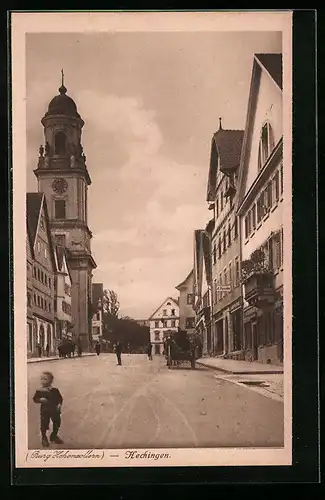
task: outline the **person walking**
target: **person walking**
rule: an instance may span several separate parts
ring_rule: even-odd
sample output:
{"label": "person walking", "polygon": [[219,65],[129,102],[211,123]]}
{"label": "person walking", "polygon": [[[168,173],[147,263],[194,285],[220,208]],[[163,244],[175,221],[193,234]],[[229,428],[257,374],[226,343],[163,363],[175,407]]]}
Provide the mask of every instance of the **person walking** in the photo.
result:
{"label": "person walking", "polygon": [[117,359],[117,365],[120,366],[122,365],[121,358],[122,350],[122,346],[120,342],[118,341],[116,341],[114,347],[114,351],[116,355]]}
{"label": "person walking", "polygon": [[152,346],[151,342],[149,342],[147,347],[147,351],[148,359],[151,360],[152,360]]}
{"label": "person walking", "polygon": [[79,358],[82,354],[82,346],[80,338],[78,340],[78,346],[77,348]]}
{"label": "person walking", "polygon": [[95,345],[95,350],[97,354],[98,357],[101,351],[101,345],[99,341],[97,341]]}

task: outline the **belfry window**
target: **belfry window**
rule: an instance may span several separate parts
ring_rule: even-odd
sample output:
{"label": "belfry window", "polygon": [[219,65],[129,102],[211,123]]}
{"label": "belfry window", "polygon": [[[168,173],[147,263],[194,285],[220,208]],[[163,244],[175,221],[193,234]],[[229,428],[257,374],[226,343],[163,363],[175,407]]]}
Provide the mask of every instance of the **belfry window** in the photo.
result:
{"label": "belfry window", "polygon": [[65,200],[55,200],[55,218],[58,219],[65,219],[66,217],[66,204]]}
{"label": "belfry window", "polygon": [[56,133],[55,138],[55,154],[59,154],[58,155],[66,153],[66,136],[64,132],[60,131]]}

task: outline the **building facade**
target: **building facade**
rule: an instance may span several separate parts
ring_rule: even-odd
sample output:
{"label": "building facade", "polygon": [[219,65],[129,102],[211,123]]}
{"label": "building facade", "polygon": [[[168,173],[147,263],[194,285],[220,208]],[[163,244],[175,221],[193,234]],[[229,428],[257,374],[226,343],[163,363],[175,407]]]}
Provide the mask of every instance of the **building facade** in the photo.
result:
{"label": "building facade", "polygon": [[239,355],[242,345],[242,326],[241,317],[242,305],[240,281],[240,244],[238,224],[235,206],[235,200],[238,187],[238,172],[240,161],[242,144],[244,132],[240,130],[223,130],[220,118],[219,130],[214,134],[212,141],[208,181],[207,200],[213,213],[214,225],[211,241],[212,274],[213,284],[212,290],[213,330],[213,351],[215,355],[234,356]]}
{"label": "building facade", "polygon": [[93,344],[100,340],[103,336],[103,300],[104,292],[103,283],[92,283],[92,300],[93,306],[92,329],[92,336]]}
{"label": "building facade", "polygon": [[[27,193],[27,234],[30,244],[30,252],[27,253],[27,263],[30,267],[28,273],[27,285],[29,289],[27,293],[31,293],[31,295],[27,295],[27,319],[28,323],[27,344],[29,355],[36,354],[54,354],[56,349],[55,342],[55,288],[56,266],[54,252],[49,224],[46,199],[43,193]],[[31,314],[33,327],[31,332]]]}
{"label": "building facade", "polygon": [[55,332],[56,344],[58,345],[61,340],[72,338],[72,302],[71,297],[72,281],[67,261],[67,251],[64,247],[56,246],[55,249],[55,254],[57,271],[55,279],[56,284],[55,305]]}
{"label": "building facade", "polygon": [[195,325],[196,331],[200,336],[202,344],[202,349],[203,355],[213,355],[212,316],[212,277],[211,254],[211,238],[214,225],[214,221],[212,219],[207,225],[205,230],[194,230],[194,295],[193,308],[195,312]]}
{"label": "building facade", "polygon": [[241,240],[242,268],[241,272],[243,297],[244,349],[245,359],[282,365],[283,359],[283,207],[282,98],[282,56],[278,54],[256,54],[254,58],[240,173],[240,196],[238,200],[238,212]]}
{"label": "building facade", "polygon": [[36,324],[34,323],[33,304],[33,261],[34,263],[33,245],[31,244],[30,235],[27,230],[26,245],[26,261],[27,266],[26,270],[27,286],[26,305],[27,309],[27,356],[31,357],[36,350],[37,338]]}
{"label": "building facade", "polygon": [[185,330],[189,333],[195,333],[195,312],[193,308],[193,304],[194,296],[193,292],[194,290],[194,273],[193,268],[191,271],[183,282],[179,284],[176,288],[179,292],[179,326],[181,330]]}
{"label": "building facade", "polygon": [[38,181],[38,191],[46,196],[51,230],[54,241],[68,250],[67,255],[68,263],[71,276],[71,300],[73,331],[74,340],[80,340],[85,351],[91,346],[92,320],[91,293],[92,289],[92,272],[96,265],[91,252],[91,242],[92,234],[88,225],[88,189],[91,182],[81,141],[82,130],[84,122],[78,112],[76,104],[67,94],[67,90],[62,81],[58,95],[53,98],[49,104],[48,109],[41,121],[44,132],[45,147],[41,146],[39,150],[39,158],[37,167],[34,171]]}
{"label": "building facade", "polygon": [[179,304],[174,298],[168,297],[154,312],[149,318],[150,324],[150,340],[153,346],[153,352],[158,355],[163,353],[163,342],[167,335],[173,332],[176,332],[179,326]]}

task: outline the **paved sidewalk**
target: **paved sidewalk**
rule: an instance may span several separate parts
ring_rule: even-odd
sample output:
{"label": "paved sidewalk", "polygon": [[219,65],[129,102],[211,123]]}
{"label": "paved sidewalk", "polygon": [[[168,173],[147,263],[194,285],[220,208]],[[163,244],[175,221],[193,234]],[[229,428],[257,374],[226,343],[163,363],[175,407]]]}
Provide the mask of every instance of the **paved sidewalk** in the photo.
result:
{"label": "paved sidewalk", "polygon": [[246,388],[269,398],[282,402],[284,401],[284,379],[283,374],[253,374],[245,375],[222,373],[218,373],[216,372],[214,376],[217,380],[224,380]]}
{"label": "paved sidewalk", "polygon": [[[30,358],[26,361],[29,363],[46,362],[58,360],[71,359],[76,359],[80,357],[77,355],[73,356],[70,358],[65,358],[57,356],[52,356],[46,357],[46,356],[39,358]],[[81,357],[90,356],[94,356],[97,354],[95,353],[83,353]]]}
{"label": "paved sidewalk", "polygon": [[215,357],[212,358],[208,357],[204,357],[197,360],[197,364],[213,369],[223,372],[235,374],[239,375],[246,374],[283,374],[283,367],[275,365],[267,364],[256,362],[240,361],[234,360]]}

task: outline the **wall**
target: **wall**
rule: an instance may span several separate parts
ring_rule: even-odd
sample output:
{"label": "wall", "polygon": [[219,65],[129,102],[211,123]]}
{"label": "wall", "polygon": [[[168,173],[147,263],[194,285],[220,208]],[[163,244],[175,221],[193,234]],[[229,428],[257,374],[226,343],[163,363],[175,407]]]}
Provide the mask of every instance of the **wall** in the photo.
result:
{"label": "wall", "polygon": [[249,165],[245,186],[246,194],[258,175],[258,156],[259,144],[262,127],[266,120],[270,122],[273,132],[275,145],[279,141],[283,134],[282,123],[282,93],[273,80],[262,70],[257,99],[256,110],[252,134],[252,140],[250,154],[247,160]]}
{"label": "wall", "polygon": [[[66,199],[66,219],[78,219],[86,223],[86,215],[85,211],[86,199],[86,189],[87,191],[86,183],[82,175],[70,174],[63,173],[60,176],[60,173],[54,174],[49,172],[42,175],[39,180],[39,191],[44,193],[46,197],[50,220],[55,219],[54,203],[56,199]],[[67,190],[62,194],[57,194],[53,191],[52,186],[53,180],[57,178],[64,178],[68,184]]]}
{"label": "wall", "polygon": [[88,309],[87,286],[87,269],[71,269],[72,282],[71,293],[72,317],[72,321],[74,325],[73,332],[75,337],[78,337],[79,334],[88,334]]}
{"label": "wall", "polygon": [[186,330],[186,318],[195,318],[195,313],[193,309],[192,304],[188,304],[188,294],[193,294],[194,277],[193,272],[184,284],[184,285],[180,287],[179,302],[179,325],[181,329]]}
{"label": "wall", "polygon": [[[263,245],[266,239],[267,239],[271,232],[276,232],[283,224],[283,195],[281,195],[279,201],[274,204],[268,214],[265,215],[262,220],[257,226],[255,231],[245,240],[245,216],[253,204],[256,203],[267,182],[257,191],[251,204],[242,216],[240,221],[242,238],[243,243],[242,248],[242,259],[244,260],[249,259],[253,251]],[[273,176],[274,172],[272,172],[272,176],[269,177],[269,179]]]}

